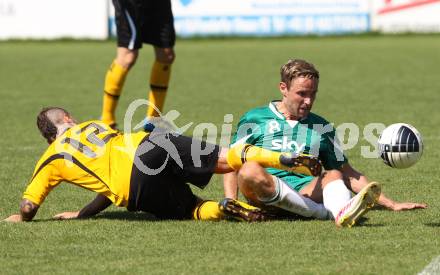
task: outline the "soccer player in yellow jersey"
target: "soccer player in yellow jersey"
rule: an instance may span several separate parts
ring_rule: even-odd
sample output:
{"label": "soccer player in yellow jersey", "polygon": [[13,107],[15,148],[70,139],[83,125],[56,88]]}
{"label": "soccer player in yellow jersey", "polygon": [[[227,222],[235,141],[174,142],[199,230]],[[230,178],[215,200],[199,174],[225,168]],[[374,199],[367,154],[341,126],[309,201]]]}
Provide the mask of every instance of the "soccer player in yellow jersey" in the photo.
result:
{"label": "soccer player in yellow jersey", "polygon": [[[14,222],[32,220],[41,205],[51,190],[64,181],[84,188],[97,193],[97,197],[80,211],[61,213],[55,217],[61,219],[92,217],[112,204],[126,208],[130,211],[143,211],[151,213],[161,219],[186,219],[217,220],[227,218],[249,221],[258,221],[266,219],[260,209],[232,199],[224,199],[220,203],[203,200],[195,196],[187,183],[203,188],[207,185],[213,173],[227,173],[238,169],[247,161],[255,161],[264,167],[275,167],[281,169],[300,169],[304,170],[305,166],[297,162],[313,163],[313,160],[300,156],[289,156],[251,146],[228,149],[187,137],[167,132],[154,131],[150,134],[143,132],[124,134],[114,130],[101,121],[89,121],[78,124],[66,110],[56,107],[42,109],[37,118],[37,125],[41,133],[50,145],[38,162],[30,182],[25,191],[20,206],[20,214],[11,216],[4,220]],[[319,172],[319,166],[315,164],[309,172],[314,174]]]}

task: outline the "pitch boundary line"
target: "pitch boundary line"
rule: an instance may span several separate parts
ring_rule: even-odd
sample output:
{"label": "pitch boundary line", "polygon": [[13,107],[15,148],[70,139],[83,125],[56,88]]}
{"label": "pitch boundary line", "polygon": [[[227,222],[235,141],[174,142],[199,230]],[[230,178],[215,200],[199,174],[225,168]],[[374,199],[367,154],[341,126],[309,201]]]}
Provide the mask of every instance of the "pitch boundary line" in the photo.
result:
{"label": "pitch boundary line", "polygon": [[429,275],[440,274],[440,255],[439,255],[430,262],[418,275]]}

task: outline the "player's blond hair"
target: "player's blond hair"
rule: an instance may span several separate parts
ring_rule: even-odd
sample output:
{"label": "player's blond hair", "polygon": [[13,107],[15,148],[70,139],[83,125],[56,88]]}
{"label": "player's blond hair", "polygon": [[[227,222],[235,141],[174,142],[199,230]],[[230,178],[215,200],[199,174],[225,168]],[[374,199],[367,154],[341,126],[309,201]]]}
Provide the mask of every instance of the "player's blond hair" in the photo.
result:
{"label": "player's blond hair", "polygon": [[312,79],[319,81],[319,71],[315,68],[313,64],[301,59],[289,59],[287,63],[282,66],[280,70],[281,78],[281,82],[285,82],[288,88],[289,88],[292,81],[293,80],[299,77],[304,77]]}

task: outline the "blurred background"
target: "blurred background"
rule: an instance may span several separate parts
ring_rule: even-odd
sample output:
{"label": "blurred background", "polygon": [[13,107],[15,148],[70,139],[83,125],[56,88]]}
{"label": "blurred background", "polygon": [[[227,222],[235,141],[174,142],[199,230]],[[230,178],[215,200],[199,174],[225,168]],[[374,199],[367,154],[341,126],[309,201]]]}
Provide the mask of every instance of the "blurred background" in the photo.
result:
{"label": "blurred background", "polygon": [[[305,1],[293,0],[172,0],[176,30],[179,37],[222,36],[273,36],[342,34],[376,32],[384,33],[407,32],[440,32],[440,0],[309,0]],[[115,35],[114,14],[113,7],[110,0],[0,0],[0,39],[48,39],[67,38],[90,39],[107,39]]]}

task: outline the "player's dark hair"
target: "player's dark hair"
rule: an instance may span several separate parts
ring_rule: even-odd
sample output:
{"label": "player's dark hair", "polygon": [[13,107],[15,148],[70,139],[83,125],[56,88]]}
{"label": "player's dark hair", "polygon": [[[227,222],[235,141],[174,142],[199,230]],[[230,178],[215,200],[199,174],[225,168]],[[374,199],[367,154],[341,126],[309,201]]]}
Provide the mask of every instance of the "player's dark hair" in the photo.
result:
{"label": "player's dark hair", "polygon": [[[44,107],[40,112],[37,117],[37,126],[40,132],[50,145],[56,138],[57,133],[57,129],[56,124],[60,122],[55,119],[60,116],[56,116],[57,113],[65,115],[70,117],[70,115],[65,109],[57,107]],[[49,113],[53,113],[56,115],[49,115]]]}
{"label": "player's dark hair", "polygon": [[301,59],[290,59],[287,63],[282,66],[280,70],[281,78],[281,82],[286,83],[287,87],[290,87],[291,81],[299,77],[304,77],[319,80],[319,71],[315,68],[313,64]]}

